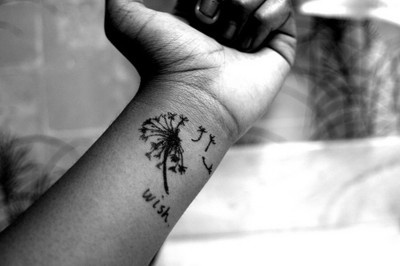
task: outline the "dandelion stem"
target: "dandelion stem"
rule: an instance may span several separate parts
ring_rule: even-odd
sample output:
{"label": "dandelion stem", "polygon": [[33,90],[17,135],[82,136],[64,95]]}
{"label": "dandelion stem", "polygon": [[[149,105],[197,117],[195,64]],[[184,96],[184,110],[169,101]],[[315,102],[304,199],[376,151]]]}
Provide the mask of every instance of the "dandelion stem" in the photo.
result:
{"label": "dandelion stem", "polygon": [[167,178],[167,161],[169,153],[170,148],[168,148],[164,151],[163,164],[163,180],[165,192],[169,195],[169,190]]}

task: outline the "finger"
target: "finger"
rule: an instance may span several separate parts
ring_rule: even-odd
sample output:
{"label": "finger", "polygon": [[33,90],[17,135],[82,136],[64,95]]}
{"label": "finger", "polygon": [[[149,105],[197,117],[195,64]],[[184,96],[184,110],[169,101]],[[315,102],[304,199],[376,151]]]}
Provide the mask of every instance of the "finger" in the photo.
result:
{"label": "finger", "polygon": [[297,44],[296,37],[297,33],[296,30],[295,18],[291,14],[288,19],[283,26],[282,26],[277,30],[271,34],[272,36],[267,38],[271,40],[269,41],[267,47],[275,51],[279,54],[286,60],[289,65],[293,65],[295,60],[296,44]]}
{"label": "finger", "polygon": [[218,19],[220,14],[220,10],[223,0],[199,0],[196,5],[195,10],[196,17],[201,21],[206,24],[214,24]]}
{"label": "finger", "polygon": [[221,16],[219,24],[221,25],[223,38],[229,41],[234,41],[235,37],[239,35],[243,28],[249,17],[265,0],[226,0],[221,11]]}
{"label": "finger", "polygon": [[185,21],[189,22],[192,26],[199,27],[198,23],[209,25],[214,24],[218,20],[219,16],[219,11],[224,0],[178,0],[176,4],[173,12],[175,16],[177,16]]}
{"label": "finger", "polygon": [[286,22],[291,14],[291,5],[289,0],[281,1],[283,0],[268,0],[261,5],[252,15],[248,20],[242,31],[238,41],[241,48],[246,51],[252,51],[258,49],[266,40],[270,34],[270,33],[275,31],[282,27]]}

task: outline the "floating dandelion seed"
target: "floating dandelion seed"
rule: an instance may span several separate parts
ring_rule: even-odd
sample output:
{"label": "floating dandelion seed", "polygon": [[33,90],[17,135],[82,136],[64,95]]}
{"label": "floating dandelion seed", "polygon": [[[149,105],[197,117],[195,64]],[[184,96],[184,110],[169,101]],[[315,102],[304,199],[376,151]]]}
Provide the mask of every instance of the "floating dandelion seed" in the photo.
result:
{"label": "floating dandelion seed", "polygon": [[216,144],[215,140],[215,136],[211,134],[210,134],[209,138],[210,138],[209,142],[205,150],[206,153],[210,147],[211,144],[215,145]]}
{"label": "floating dandelion seed", "polygon": [[206,129],[204,127],[200,126],[199,125],[199,129],[196,131],[200,133],[198,138],[196,139],[192,139],[193,142],[197,142],[200,141],[203,135],[203,134],[207,133]]}

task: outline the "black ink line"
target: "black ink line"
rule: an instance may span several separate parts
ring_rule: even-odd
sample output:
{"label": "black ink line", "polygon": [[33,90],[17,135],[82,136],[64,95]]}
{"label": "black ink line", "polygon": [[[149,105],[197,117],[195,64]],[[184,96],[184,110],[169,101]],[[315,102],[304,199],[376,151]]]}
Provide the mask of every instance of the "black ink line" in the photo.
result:
{"label": "black ink line", "polygon": [[[139,138],[145,142],[150,139],[152,139],[150,151],[144,154],[148,159],[155,158],[160,161],[155,166],[162,171],[164,188],[165,192],[169,195],[169,190],[167,174],[168,170],[175,173],[179,172],[181,175],[185,173],[187,168],[184,164],[183,155],[184,151],[181,145],[182,140],[179,135],[180,131],[180,127],[185,126],[185,123],[189,121],[187,117],[180,115],[178,121],[174,121],[177,115],[169,112],[166,114],[162,114],[154,118],[150,118],[143,122],[142,126],[139,130],[141,134]],[[169,168],[168,164],[173,164]]]}
{"label": "black ink line", "polygon": [[213,165],[209,166],[207,165],[205,160],[207,159],[203,156],[203,158],[202,156],[203,164],[208,171],[209,174],[213,173],[212,172]]}
{"label": "black ink line", "polygon": [[155,199],[155,197],[151,192],[150,194],[150,189],[148,189],[142,194],[144,195],[142,195],[146,202],[149,202]]}
{"label": "black ink line", "polygon": [[207,152],[211,144],[215,145],[216,144],[215,140],[215,136],[211,134],[209,135],[210,139],[210,140],[207,147],[206,146],[205,152]]}
{"label": "black ink line", "polygon": [[199,139],[190,139],[194,142],[196,142],[200,141],[203,135],[203,134],[207,133],[206,129],[204,127],[200,126],[199,125],[199,129],[196,131],[200,133],[199,137],[197,138]]}
{"label": "black ink line", "polygon": [[168,227],[170,226],[168,221],[169,215],[170,207],[163,204],[162,200],[165,198],[162,195],[162,199],[157,198],[157,196],[152,193],[149,188],[147,189],[146,189],[142,195],[143,199],[150,204],[151,204],[152,207]]}

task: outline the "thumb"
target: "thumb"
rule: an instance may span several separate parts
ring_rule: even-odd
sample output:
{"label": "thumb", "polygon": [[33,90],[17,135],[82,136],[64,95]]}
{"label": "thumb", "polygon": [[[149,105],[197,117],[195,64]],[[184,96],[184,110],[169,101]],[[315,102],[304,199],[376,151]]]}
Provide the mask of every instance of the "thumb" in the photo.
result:
{"label": "thumb", "polygon": [[223,0],[178,0],[175,7],[174,11],[174,15],[178,16],[197,28],[203,26],[210,25],[216,23],[218,19],[220,14],[220,10]]}
{"label": "thumb", "polygon": [[289,62],[276,51],[269,48],[264,48],[256,53],[250,54],[246,54],[245,59],[241,61],[241,66],[244,69],[252,69],[246,72],[246,80],[250,80],[253,85],[250,89],[246,90],[246,94],[250,95],[253,102],[253,105],[256,109],[255,113],[262,115],[266,113],[273,100],[279,92],[291,68]]}
{"label": "thumb", "polygon": [[296,50],[296,29],[293,17],[291,15],[284,25],[278,30],[270,36],[269,41],[262,49],[255,53],[249,54],[248,53],[246,62],[252,70],[246,74],[251,76],[251,78],[255,84],[265,84],[265,73],[269,73],[275,79],[271,79],[266,86],[259,86],[260,91],[255,91],[253,92],[260,96],[257,99],[264,103],[271,102],[275,97],[290,71],[291,67],[294,63]]}

